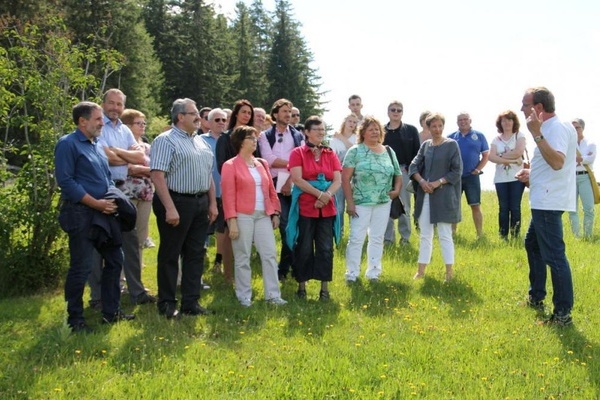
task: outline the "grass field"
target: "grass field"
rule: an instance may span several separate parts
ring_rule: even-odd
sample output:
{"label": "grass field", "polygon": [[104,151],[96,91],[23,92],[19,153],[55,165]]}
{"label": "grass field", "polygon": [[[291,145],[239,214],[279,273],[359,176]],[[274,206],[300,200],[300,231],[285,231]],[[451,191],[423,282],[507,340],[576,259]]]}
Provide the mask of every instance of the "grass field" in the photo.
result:
{"label": "grass field", "polygon": [[[493,192],[483,193],[486,238],[476,241],[470,211],[465,207],[456,242],[455,279],[446,285],[438,243],[425,279],[413,282],[418,248],[418,235],[413,235],[410,246],[386,246],[382,279],[378,282],[361,281],[349,287],[344,281],[344,246],[335,253],[334,280],[330,287],[332,301],[318,302],[318,282],[308,283],[308,300],[295,299],[296,283],[289,281],[283,285],[283,296],[290,304],[280,307],[266,305],[262,295],[262,281],[258,275],[254,278],[255,304],[247,309],[240,307],[231,288],[210,270],[204,275],[212,289],[203,292],[202,304],[216,311],[216,315],[205,317],[185,317],[172,322],[159,316],[154,305],[132,307],[124,296],[123,309],[137,313],[137,320],[110,326],[99,325],[99,313],[87,308],[86,314],[96,333],[72,336],[64,323],[66,313],[61,289],[31,297],[0,301],[0,399],[394,399],[417,398],[446,399],[595,399],[600,397],[600,317],[598,313],[598,232],[591,241],[575,240],[565,222],[565,238],[574,278],[575,292],[574,325],[565,329],[541,325],[542,316],[524,305],[528,284],[528,269],[522,241],[503,243],[497,236],[497,201]],[[156,292],[156,249],[145,250],[144,283]],[[530,216],[526,196],[523,201],[523,223],[527,226]],[[214,260],[214,248],[209,249],[209,260]],[[548,285],[547,312],[552,292]],[[152,237],[158,242],[158,234],[153,226]]]}

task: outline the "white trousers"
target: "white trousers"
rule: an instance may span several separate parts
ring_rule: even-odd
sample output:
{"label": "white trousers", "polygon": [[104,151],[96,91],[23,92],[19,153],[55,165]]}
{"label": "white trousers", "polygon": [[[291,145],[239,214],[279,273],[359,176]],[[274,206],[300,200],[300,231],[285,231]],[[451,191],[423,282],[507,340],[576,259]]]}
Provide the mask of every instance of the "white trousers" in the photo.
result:
{"label": "white trousers", "polygon": [[359,216],[350,218],[350,228],[349,239],[346,250],[346,265],[347,271],[345,275],[346,280],[356,280],[360,274],[360,265],[362,257],[362,249],[366,235],[368,234],[367,257],[367,269],[365,275],[367,279],[377,279],[381,273],[382,269],[381,261],[383,253],[384,241],[384,237],[389,217],[391,201],[386,203],[377,205],[356,205],[356,212]]}
{"label": "white trousers", "polygon": [[250,261],[252,252],[252,244],[254,243],[261,259],[264,290],[264,296],[266,300],[281,296],[277,271],[277,255],[275,238],[272,226],[271,218],[262,211],[256,211],[253,215],[243,214],[238,214],[237,221],[239,232],[238,238],[232,241],[232,245],[234,258],[235,288],[236,295],[239,300],[252,298],[251,273]]}
{"label": "white trousers", "polygon": [[[418,263],[423,264],[429,264],[431,260],[433,243],[434,229],[434,224],[430,224],[430,211],[429,194],[425,194],[422,211],[419,217],[420,237],[420,241]],[[437,223],[439,241],[441,246],[443,260],[445,264],[454,264],[454,247],[452,235],[452,224],[448,223]]]}

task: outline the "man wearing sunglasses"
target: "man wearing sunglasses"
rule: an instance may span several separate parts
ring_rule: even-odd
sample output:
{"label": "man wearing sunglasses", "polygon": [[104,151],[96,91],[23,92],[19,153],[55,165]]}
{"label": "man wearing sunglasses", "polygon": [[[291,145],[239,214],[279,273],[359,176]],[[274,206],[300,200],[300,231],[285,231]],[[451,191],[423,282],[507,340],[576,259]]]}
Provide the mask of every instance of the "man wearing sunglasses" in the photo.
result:
{"label": "man wearing sunglasses", "polygon": [[221,194],[221,178],[217,164],[216,148],[218,140],[226,129],[227,125],[227,114],[220,108],[214,108],[208,114],[208,119],[210,128],[209,132],[200,136],[209,144],[212,149],[215,156],[213,165],[212,174],[215,185],[215,190],[218,212],[217,219],[213,222],[209,228],[209,235],[214,233],[216,237],[216,256],[214,264],[214,270],[221,272],[223,263],[227,266],[228,262],[231,266],[230,270],[233,270],[233,255],[230,240],[225,233],[225,220],[224,222]]}
{"label": "man wearing sunglasses", "polygon": [[211,127],[208,115],[212,109],[209,107],[202,107],[199,112],[201,120],[200,121],[200,128],[198,132],[199,135],[208,133],[209,132]]}
{"label": "man wearing sunglasses", "polygon": [[[386,132],[383,144],[389,146],[395,153],[400,166],[403,180],[400,197],[404,205],[405,213],[398,218],[397,230],[401,236],[400,244],[404,245],[409,244],[411,232],[411,200],[412,194],[406,190],[410,183],[410,178],[408,174],[408,168],[412,161],[419,151],[420,144],[418,131],[415,126],[407,124],[402,121],[404,107],[400,101],[393,100],[388,106],[388,113],[389,121],[384,127]],[[394,220],[390,218],[388,224],[384,238],[386,243],[395,243],[395,237]]]}
{"label": "man wearing sunglasses", "polygon": [[295,129],[303,133],[304,133],[304,125],[300,123],[301,118],[300,114],[300,110],[296,107],[292,107],[292,111],[290,123]]}

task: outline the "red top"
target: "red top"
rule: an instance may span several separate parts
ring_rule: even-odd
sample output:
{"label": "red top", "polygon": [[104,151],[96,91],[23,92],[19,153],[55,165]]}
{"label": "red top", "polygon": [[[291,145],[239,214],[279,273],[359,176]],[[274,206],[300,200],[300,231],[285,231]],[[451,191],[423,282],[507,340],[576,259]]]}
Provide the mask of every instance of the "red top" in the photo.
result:
{"label": "red top", "polygon": [[[305,145],[296,148],[291,152],[288,164],[288,169],[299,166],[302,167],[302,178],[307,181],[317,180],[318,174],[324,174],[326,181],[333,181],[335,171],[341,171],[342,169],[339,159],[333,151],[329,148],[323,148],[319,162],[316,162],[313,154],[311,148]],[[313,208],[317,198],[311,194],[306,193],[302,193],[298,199],[300,214],[302,216],[315,218],[320,216],[329,217],[336,215],[335,198],[332,198],[326,206],[321,209]]]}
{"label": "red top", "polygon": [[[222,199],[225,219],[236,218],[238,213],[249,214],[253,214],[255,210],[256,196],[256,189],[255,182],[244,160],[238,155],[223,164],[221,180],[222,190]],[[261,176],[261,186],[264,198],[265,206],[265,214],[270,215],[281,212],[281,208],[266,161],[255,159],[254,163]]]}

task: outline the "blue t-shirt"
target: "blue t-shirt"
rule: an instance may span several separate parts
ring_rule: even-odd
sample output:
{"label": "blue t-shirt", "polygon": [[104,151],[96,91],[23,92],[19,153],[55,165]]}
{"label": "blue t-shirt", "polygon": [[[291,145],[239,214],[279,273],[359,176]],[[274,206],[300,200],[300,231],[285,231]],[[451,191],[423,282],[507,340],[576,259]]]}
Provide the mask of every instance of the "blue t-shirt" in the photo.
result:
{"label": "blue t-shirt", "polygon": [[481,153],[489,151],[488,143],[483,133],[471,129],[467,134],[463,135],[460,131],[455,132],[449,135],[448,138],[453,139],[458,143],[463,164],[463,172],[462,177],[469,176],[479,163],[481,159]]}

